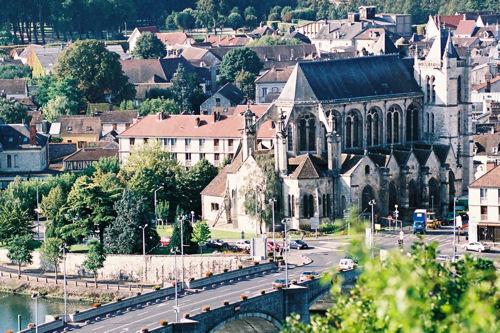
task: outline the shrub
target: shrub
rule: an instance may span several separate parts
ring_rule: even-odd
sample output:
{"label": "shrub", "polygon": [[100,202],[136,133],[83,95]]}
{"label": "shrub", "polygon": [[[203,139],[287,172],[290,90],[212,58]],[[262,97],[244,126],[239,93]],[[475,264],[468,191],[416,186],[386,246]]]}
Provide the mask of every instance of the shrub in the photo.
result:
{"label": "shrub", "polygon": [[161,286],[157,285],[156,285],[152,288],[157,291],[161,289]]}
{"label": "shrub", "polygon": [[160,325],[163,326],[168,326],[169,322],[168,324],[168,321],[164,320],[160,320]]}
{"label": "shrub", "polygon": [[224,307],[225,306],[229,305],[229,300],[228,302],[227,300],[223,302]]}
{"label": "shrub", "polygon": [[206,305],[207,306],[203,306],[202,309],[203,312],[207,312],[210,311],[210,306]]}
{"label": "shrub", "polygon": [[240,299],[243,301],[248,299],[248,296],[244,294],[242,294],[241,296],[240,294]]}
{"label": "shrub", "polygon": [[213,276],[213,273],[209,271],[205,273],[206,278],[207,277],[209,277]]}
{"label": "shrub", "polygon": [[101,303],[100,303],[96,302],[98,303],[94,303],[90,306],[93,308],[96,308],[101,307]]}

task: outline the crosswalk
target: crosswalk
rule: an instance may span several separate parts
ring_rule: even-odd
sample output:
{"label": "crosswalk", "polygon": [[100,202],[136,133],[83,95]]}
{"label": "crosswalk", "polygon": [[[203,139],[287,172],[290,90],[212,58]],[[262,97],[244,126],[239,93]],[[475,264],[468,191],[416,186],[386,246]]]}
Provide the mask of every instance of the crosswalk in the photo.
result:
{"label": "crosswalk", "polygon": [[[419,235],[409,234],[405,234],[403,240],[404,247],[409,249],[413,243],[420,239],[427,244],[434,242],[437,243],[437,248],[440,253],[444,253],[448,254],[453,252],[453,234],[445,233],[429,233],[431,234]],[[396,233],[383,233],[375,236],[375,242],[376,246],[385,249],[390,249],[398,246],[399,235]],[[464,236],[462,236],[456,241],[457,251],[459,252],[463,252],[463,247],[466,243],[466,240]]]}

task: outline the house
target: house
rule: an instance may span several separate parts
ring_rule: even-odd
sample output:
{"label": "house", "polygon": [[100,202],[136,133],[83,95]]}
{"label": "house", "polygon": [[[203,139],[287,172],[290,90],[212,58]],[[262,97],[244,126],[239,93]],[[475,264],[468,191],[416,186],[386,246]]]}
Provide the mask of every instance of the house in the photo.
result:
{"label": "house", "polygon": [[236,34],[232,36],[224,36],[220,35],[209,35],[205,38],[205,42],[210,43],[214,47],[242,47],[248,44],[253,39],[246,35],[242,34]]}
{"label": "house", "polygon": [[[183,167],[190,167],[200,160],[205,159],[216,166],[222,165],[224,160],[233,158],[240,144],[242,131],[244,126],[242,113],[249,108],[258,116],[263,114],[267,109],[268,105],[238,105],[231,114],[223,114],[216,112],[211,115],[168,115],[160,113],[155,115],[149,115],[139,120],[118,136],[119,140],[119,155],[121,163],[125,162],[135,147],[152,142],[158,142],[164,150],[171,153]],[[269,147],[271,139],[275,131],[270,122],[259,133],[259,139],[262,145]]]}
{"label": "house", "polygon": [[269,103],[278,97],[289,78],[294,67],[285,67],[283,68],[272,68],[266,71],[255,80],[255,100],[257,104],[264,103]]}
{"label": "house", "polygon": [[210,97],[202,103],[200,107],[200,111],[204,114],[211,114],[216,109],[226,109],[243,103],[245,98],[245,94],[237,87],[231,83],[227,83],[222,87]]}
{"label": "house", "polygon": [[397,54],[400,52],[393,42],[392,39],[395,39],[399,36],[387,31],[383,28],[367,28],[353,38],[355,48],[358,54],[363,55]]}
{"label": "house", "polygon": [[120,60],[126,60],[132,58],[132,56],[124,51],[123,47],[120,45],[106,45],[106,49],[111,52],[118,54],[120,58]]}
{"label": "house", "polygon": [[183,32],[165,32],[167,33],[157,32],[156,35],[160,41],[164,44],[167,51],[167,56],[179,56],[184,48],[188,47],[195,43],[195,41],[192,37],[187,34]]}
{"label": "house", "polygon": [[144,27],[136,27],[132,32],[127,40],[127,41],[129,45],[129,53],[132,53],[135,48],[138,39],[143,33],[148,32],[152,33],[154,34],[158,32],[158,30],[156,26],[146,26]]}
{"label": "house", "polygon": [[8,182],[12,181],[17,175],[21,176],[23,175],[44,172],[48,167],[48,156],[49,152],[48,147],[49,138],[46,134],[37,133],[34,127],[30,128],[23,124],[0,124],[0,188],[5,188]]}
{"label": "house", "polygon": [[111,111],[105,112],[99,115],[100,120],[102,129],[101,131],[101,135],[104,136],[112,131],[116,132],[118,135],[127,129],[138,119],[138,115],[137,111],[131,110],[122,110],[120,111]]}
{"label": "house", "polygon": [[101,121],[99,117],[87,116],[61,116],[58,121],[51,124],[49,133],[55,137],[61,138],[63,143],[76,143],[78,148],[82,148],[88,145],[88,144],[98,142],[101,135]]}
{"label": "house", "polygon": [[35,47],[29,54],[26,64],[29,65],[32,70],[32,76],[35,78],[51,74],[56,66],[58,57],[62,50],[62,47]]}
{"label": "house", "polygon": [[28,87],[26,79],[0,79],[0,95],[8,99],[12,98],[17,99],[24,99],[28,98]]}
{"label": "house", "polygon": [[285,35],[285,38],[290,39],[294,39],[304,44],[311,44],[311,40],[305,35],[296,30]]}
{"label": "house", "polygon": [[469,241],[471,242],[500,243],[500,166],[496,166],[490,170],[481,177],[473,182],[469,187]]}
{"label": "house", "polygon": [[474,147],[473,152],[474,174],[474,179],[478,179],[487,172],[490,168],[491,163],[495,165],[500,164],[500,133],[486,133],[484,134],[473,135]]}
{"label": "house", "polygon": [[75,152],[68,156],[63,159],[63,170],[72,172],[83,171],[103,158],[118,157],[118,149],[113,149],[98,147],[88,147],[79,149]]}

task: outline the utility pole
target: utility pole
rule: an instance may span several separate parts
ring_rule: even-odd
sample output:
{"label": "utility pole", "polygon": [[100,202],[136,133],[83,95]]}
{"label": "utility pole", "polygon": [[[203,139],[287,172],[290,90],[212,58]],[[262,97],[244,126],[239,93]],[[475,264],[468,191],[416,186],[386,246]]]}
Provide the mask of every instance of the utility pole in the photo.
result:
{"label": "utility pole", "polygon": [[143,254],[144,265],[143,272],[143,281],[147,280],[146,279],[146,270],[147,272],[146,265],[146,252],[145,235],[145,228],[149,225],[147,224],[143,225],[145,226],[140,227],[142,230],[142,236]]}
{"label": "utility pole", "polygon": [[154,210],[155,222],[156,224],[158,219],[157,212],[157,191],[158,191],[163,188],[163,185],[154,190]]}
{"label": "utility pole", "polygon": [[371,256],[373,259],[374,255],[374,224],[375,226],[374,219],[374,207],[376,203],[375,199],[373,199],[369,201],[369,205],[371,206],[371,239],[370,243],[371,251]]}
{"label": "utility pole", "polygon": [[63,280],[64,300],[64,312],[63,323],[66,323],[67,321],[67,284],[66,265],[66,244],[63,244],[63,249],[62,247],[63,255]]}
{"label": "utility pole", "polygon": [[175,312],[176,322],[179,322],[179,313],[178,294],[178,288],[177,269],[177,254],[178,248],[176,247],[176,248],[171,250],[171,254],[173,251],[174,255],[174,280],[175,286],[174,284],[175,301],[174,310]]}
{"label": "utility pole", "polygon": [[271,198],[270,200],[269,198],[269,204],[271,205],[272,211],[272,229],[273,247],[273,259],[276,260],[276,249],[275,230],[275,213],[274,208],[275,210],[275,204],[276,200],[275,198]]}
{"label": "utility pole", "polygon": [[282,222],[282,223],[284,226],[284,236],[285,240],[284,245],[285,259],[284,257],[285,263],[285,284],[287,288],[289,287],[288,282],[288,263],[287,238],[287,219],[283,219]]}

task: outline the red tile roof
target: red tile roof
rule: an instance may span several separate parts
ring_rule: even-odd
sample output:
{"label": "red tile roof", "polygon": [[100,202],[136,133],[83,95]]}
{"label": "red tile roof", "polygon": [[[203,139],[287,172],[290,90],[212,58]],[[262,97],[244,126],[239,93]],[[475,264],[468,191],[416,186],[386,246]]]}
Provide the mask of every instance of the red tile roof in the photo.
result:
{"label": "red tile roof", "polygon": [[[486,82],[478,84],[472,86],[472,90],[475,91],[479,91],[487,87],[488,83]],[[496,76],[490,80],[490,84],[492,84],[498,81],[500,81],[500,75],[498,75]]]}
{"label": "red tile roof", "polygon": [[186,33],[182,32],[171,32],[167,33],[156,33],[156,36],[166,45],[170,45],[168,46],[179,44],[185,44],[188,39],[190,38]]}
{"label": "red tile roof", "polygon": [[223,197],[225,193],[226,187],[228,168],[228,166],[225,166],[211,182],[202,190],[200,194],[203,196],[210,196]]}
{"label": "red tile roof", "polygon": [[469,37],[473,36],[473,34],[475,27],[475,23],[477,23],[473,20],[461,20],[459,23],[455,32],[455,35],[464,35]]}
{"label": "red tile roof", "polygon": [[440,15],[438,18],[437,14],[434,18],[437,24],[440,24],[450,28],[456,29],[459,25],[460,21],[464,19],[464,15]]}
{"label": "red tile roof", "polygon": [[474,188],[500,188],[500,166],[497,166],[482,176],[472,183],[469,187]]}

